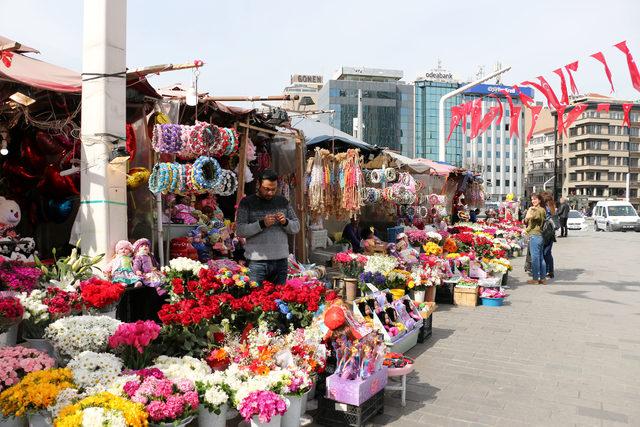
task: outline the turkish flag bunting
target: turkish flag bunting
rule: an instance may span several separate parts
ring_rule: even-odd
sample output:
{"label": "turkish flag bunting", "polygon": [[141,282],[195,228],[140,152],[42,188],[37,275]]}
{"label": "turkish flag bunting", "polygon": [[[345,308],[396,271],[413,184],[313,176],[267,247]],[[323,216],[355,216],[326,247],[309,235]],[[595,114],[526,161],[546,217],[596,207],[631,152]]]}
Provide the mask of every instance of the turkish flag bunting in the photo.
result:
{"label": "turkish flag bunting", "polygon": [[626,44],[626,41],[624,41],[614,45],[625,54],[633,87],[640,92],[640,74],[638,70],[637,66]]}
{"label": "turkish flag bunting", "polygon": [[623,124],[621,125],[626,126],[630,126],[630,112],[634,104],[630,103],[623,103],[622,105],[624,113]]}
{"label": "turkish flag bunting", "polygon": [[561,106],[556,110],[557,116],[557,132],[558,138],[562,138],[560,137],[565,133],[565,129],[564,116],[565,106]]}
{"label": "turkish flag bunting", "polygon": [[521,92],[518,86],[519,85],[513,85],[513,86],[518,93],[518,95],[521,101],[526,107],[531,108],[535,103],[533,99]]}
{"label": "turkish flag bunting", "polygon": [[610,108],[610,104],[608,103],[598,103],[597,106],[597,112],[606,112],[608,113]]}
{"label": "turkish flag bunting", "polygon": [[451,136],[453,131],[460,123],[462,119],[463,107],[459,105],[458,105],[451,107],[451,116],[449,133],[447,137],[446,142],[449,142]]}
{"label": "turkish flag bunting", "polygon": [[496,125],[499,125],[501,122],[504,112],[502,104],[498,96],[494,93],[493,93],[488,96],[496,99],[498,105],[497,106],[499,110],[499,113],[497,118]]}
{"label": "turkish flag bunting", "polygon": [[466,136],[467,128],[467,116],[471,113],[472,109],[472,101],[469,101],[461,105],[462,110],[463,135],[464,133]]}
{"label": "turkish flag bunting", "polygon": [[498,92],[505,94],[506,97],[509,104],[510,111],[511,110],[512,110],[514,106],[513,102],[509,93],[504,89],[503,89]]}
{"label": "turkish flag bunting", "polygon": [[481,104],[482,100],[481,98],[476,98],[473,102],[471,114],[471,129],[470,138],[472,139],[477,137],[480,123],[481,120],[482,108]]}
{"label": "turkish flag bunting", "polygon": [[511,108],[510,115],[510,133],[509,137],[511,138],[515,135],[517,138],[518,134],[518,127],[519,119],[522,108],[522,106],[514,106]]}
{"label": "turkish flag bunting", "polygon": [[538,80],[540,80],[541,84],[529,81],[522,82],[521,84],[526,85],[532,86],[539,90],[544,95],[547,100],[548,106],[553,108],[557,110],[561,104],[558,100],[553,90],[548,83],[545,78],[539,75]]}
{"label": "turkish flag bunting", "polygon": [[584,103],[582,103],[574,106],[574,107],[567,115],[566,119],[564,121],[564,132],[566,135],[566,130],[570,128],[570,127],[581,114],[587,109],[588,105]]}
{"label": "turkish flag bunting", "polygon": [[568,97],[568,93],[567,89],[566,82],[562,68],[560,68],[553,71],[553,72],[559,76],[561,83],[561,93],[562,97],[561,102],[563,104],[568,104],[569,102]]}
{"label": "turkish flag bunting", "polygon": [[570,86],[571,84],[571,90],[574,95],[578,93],[578,89],[575,83],[573,76],[571,72],[577,72],[579,64],[579,63],[580,62],[576,61],[574,62],[566,65],[565,68],[569,76]]}
{"label": "turkish flag bunting", "polygon": [[525,142],[525,145],[527,145],[531,138],[533,134],[540,112],[543,107],[542,105],[534,105],[530,107],[531,113],[532,115],[531,126],[527,134]]}
{"label": "turkish flag bunting", "polygon": [[482,119],[479,124],[478,136],[482,135],[488,129],[495,118],[499,117],[500,111],[500,107],[495,106],[489,108],[489,110]]}
{"label": "turkish flag bunting", "polygon": [[615,92],[614,86],[612,82],[612,77],[611,72],[608,66],[605,58],[602,52],[598,52],[590,56],[602,63],[604,67],[605,71],[605,73],[611,86],[611,93]]}

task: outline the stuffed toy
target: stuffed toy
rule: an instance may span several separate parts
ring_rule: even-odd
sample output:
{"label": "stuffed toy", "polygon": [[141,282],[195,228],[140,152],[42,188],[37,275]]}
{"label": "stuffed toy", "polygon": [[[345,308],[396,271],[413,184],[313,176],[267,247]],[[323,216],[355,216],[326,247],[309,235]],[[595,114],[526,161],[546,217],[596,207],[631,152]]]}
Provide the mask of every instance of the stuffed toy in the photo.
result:
{"label": "stuffed toy", "polygon": [[151,252],[151,242],[145,238],[140,238],[133,245],[134,252],[133,265],[134,273],[141,278],[144,285],[155,288],[159,295],[162,295],[165,291],[161,288],[163,281],[163,274],[158,270],[158,266]]}
{"label": "stuffed toy", "polygon": [[19,205],[15,201],[7,199],[4,197],[0,196],[0,235],[2,236],[17,237],[13,230],[19,223],[21,219],[21,211]]}

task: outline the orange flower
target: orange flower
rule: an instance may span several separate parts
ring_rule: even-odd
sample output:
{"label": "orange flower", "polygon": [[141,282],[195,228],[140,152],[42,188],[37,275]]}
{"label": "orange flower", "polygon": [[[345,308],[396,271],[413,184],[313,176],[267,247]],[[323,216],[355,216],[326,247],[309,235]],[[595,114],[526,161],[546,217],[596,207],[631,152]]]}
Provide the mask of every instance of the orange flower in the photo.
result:
{"label": "orange flower", "polygon": [[449,238],[447,238],[443,244],[443,248],[446,252],[451,253],[456,252],[458,248],[457,249],[457,245],[453,239]]}

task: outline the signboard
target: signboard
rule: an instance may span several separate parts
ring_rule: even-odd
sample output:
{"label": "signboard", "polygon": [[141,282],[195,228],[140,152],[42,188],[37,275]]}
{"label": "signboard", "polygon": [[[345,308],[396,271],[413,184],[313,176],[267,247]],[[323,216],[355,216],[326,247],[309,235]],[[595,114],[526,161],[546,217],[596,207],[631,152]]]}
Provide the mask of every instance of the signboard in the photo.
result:
{"label": "signboard", "polygon": [[[504,96],[504,94],[499,92],[504,89],[509,95],[513,97],[517,97],[517,93],[514,87],[510,86],[497,85],[483,84],[479,84],[465,91],[465,93],[474,94],[481,94],[486,95],[494,93],[499,96]],[[532,88],[519,86],[521,92],[528,96],[532,98],[534,97],[534,91]]]}
{"label": "signboard", "polygon": [[322,85],[323,83],[323,76],[319,75],[300,75],[296,74],[291,76],[291,84],[297,83],[312,84]]}
{"label": "signboard", "polygon": [[449,72],[443,71],[432,71],[425,74],[425,79],[428,80],[442,81],[449,82],[453,82],[454,80],[453,74]]}

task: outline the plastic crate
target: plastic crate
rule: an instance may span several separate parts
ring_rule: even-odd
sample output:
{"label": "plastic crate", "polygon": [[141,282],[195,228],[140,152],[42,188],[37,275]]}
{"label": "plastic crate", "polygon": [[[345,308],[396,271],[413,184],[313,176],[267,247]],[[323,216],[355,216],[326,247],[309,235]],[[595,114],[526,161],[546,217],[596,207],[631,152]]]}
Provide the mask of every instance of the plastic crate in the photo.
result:
{"label": "plastic crate", "polygon": [[432,334],[432,323],[433,313],[428,317],[424,319],[423,320],[423,324],[421,328],[420,329],[418,337],[418,343],[424,343]]}
{"label": "plastic crate", "polygon": [[321,425],[333,426],[337,425],[342,426],[364,426],[367,421],[384,412],[384,388],[359,406],[340,403],[320,396],[318,400],[318,409],[316,422]]}

